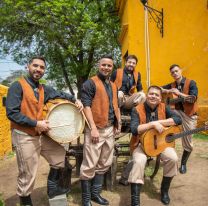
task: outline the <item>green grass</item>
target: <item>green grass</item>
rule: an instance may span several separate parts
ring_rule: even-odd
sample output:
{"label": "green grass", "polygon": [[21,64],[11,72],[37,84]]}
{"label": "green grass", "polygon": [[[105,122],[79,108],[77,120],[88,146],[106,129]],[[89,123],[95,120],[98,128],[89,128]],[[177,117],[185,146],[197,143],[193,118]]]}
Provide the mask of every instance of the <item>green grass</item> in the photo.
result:
{"label": "green grass", "polygon": [[0,206],[5,206],[5,205],[1,192],[0,195]]}
{"label": "green grass", "polygon": [[15,152],[13,151],[9,152],[6,156],[6,158],[10,159],[11,158],[15,156]]}
{"label": "green grass", "polygon": [[198,134],[194,134],[193,136],[195,139],[199,139],[208,141],[208,135],[199,133]]}

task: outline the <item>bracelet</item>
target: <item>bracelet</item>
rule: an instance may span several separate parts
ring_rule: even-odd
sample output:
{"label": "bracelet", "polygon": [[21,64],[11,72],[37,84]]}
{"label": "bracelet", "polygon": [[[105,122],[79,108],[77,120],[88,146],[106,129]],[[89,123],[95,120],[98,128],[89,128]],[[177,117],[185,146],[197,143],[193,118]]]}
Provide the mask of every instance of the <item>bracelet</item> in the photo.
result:
{"label": "bracelet", "polygon": [[118,121],[118,124],[122,125],[122,121]]}

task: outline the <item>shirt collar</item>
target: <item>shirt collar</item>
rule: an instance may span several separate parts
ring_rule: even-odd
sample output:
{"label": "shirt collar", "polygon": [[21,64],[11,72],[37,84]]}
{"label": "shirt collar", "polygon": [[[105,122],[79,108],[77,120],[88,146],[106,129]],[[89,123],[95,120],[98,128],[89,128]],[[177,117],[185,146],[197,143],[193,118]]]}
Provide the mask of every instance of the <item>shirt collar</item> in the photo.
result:
{"label": "shirt collar", "polygon": [[128,75],[129,74],[133,74],[133,71],[129,71],[125,66],[124,68],[124,72]]}
{"label": "shirt collar", "polygon": [[[185,84],[185,82],[186,78],[184,77],[182,77],[182,79],[179,85],[183,85]],[[177,83],[176,81],[176,85],[178,85]]]}
{"label": "shirt collar", "polygon": [[30,85],[34,88],[37,88],[39,86],[39,82],[34,81],[30,76],[26,76],[25,78]]}
{"label": "shirt collar", "polygon": [[152,112],[156,112],[157,110],[157,108],[158,106],[153,109],[148,105],[146,101],[145,102],[144,104],[146,111]]}
{"label": "shirt collar", "polygon": [[101,81],[105,82],[106,80],[110,81],[110,78],[105,79],[107,78],[104,76],[99,72],[98,71],[97,75]]}

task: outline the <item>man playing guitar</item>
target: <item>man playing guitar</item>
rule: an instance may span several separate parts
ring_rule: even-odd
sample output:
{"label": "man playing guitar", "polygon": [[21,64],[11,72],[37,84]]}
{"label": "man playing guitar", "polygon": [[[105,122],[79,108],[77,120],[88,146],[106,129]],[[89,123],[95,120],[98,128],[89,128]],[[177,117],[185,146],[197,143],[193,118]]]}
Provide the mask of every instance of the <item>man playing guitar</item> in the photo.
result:
{"label": "man playing guitar", "polygon": [[[185,100],[185,101],[175,104],[175,112],[179,115],[180,115],[183,121],[182,125],[185,132],[196,128],[197,122],[197,106],[196,102],[198,94],[198,89],[195,81],[191,80],[188,79],[182,76],[182,70],[179,66],[179,65],[174,64],[170,66],[170,71],[171,75],[175,81],[172,83],[163,86],[163,92],[177,95],[178,97],[186,99]],[[189,136],[184,136],[182,139],[182,145],[184,150],[183,153],[181,161],[181,165],[179,170],[181,174],[185,174],[187,170],[186,168],[186,164],[189,157],[193,149],[192,135],[187,135]]]}
{"label": "man playing guitar", "polygon": [[[134,163],[128,179],[128,181],[131,185],[131,206],[140,206],[140,193],[141,187],[144,183],[144,171],[147,160],[147,157],[142,148],[140,142],[140,136],[145,132],[151,129],[154,129],[160,133],[162,133],[165,129],[165,127],[169,126],[178,125],[182,123],[180,116],[176,114],[167,106],[163,103],[161,103],[162,93],[161,88],[157,86],[150,86],[148,89],[146,102],[142,104],[137,105],[132,111],[131,116],[131,131],[133,135],[130,144],[132,151],[133,161]],[[161,186],[161,200],[163,204],[168,205],[170,201],[168,193],[171,181],[176,174],[178,169],[177,164],[178,158],[174,148],[168,146],[161,154],[161,159],[163,162],[163,178]]]}

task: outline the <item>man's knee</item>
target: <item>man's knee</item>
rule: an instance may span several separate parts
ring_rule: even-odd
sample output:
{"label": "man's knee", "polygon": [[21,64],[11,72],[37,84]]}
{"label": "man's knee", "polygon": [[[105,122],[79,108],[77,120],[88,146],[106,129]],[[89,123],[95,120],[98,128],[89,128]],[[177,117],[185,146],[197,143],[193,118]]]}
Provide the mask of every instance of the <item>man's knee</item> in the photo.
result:
{"label": "man's knee", "polygon": [[178,162],[178,156],[177,155],[173,155],[170,157],[170,161],[174,164],[177,164]]}

